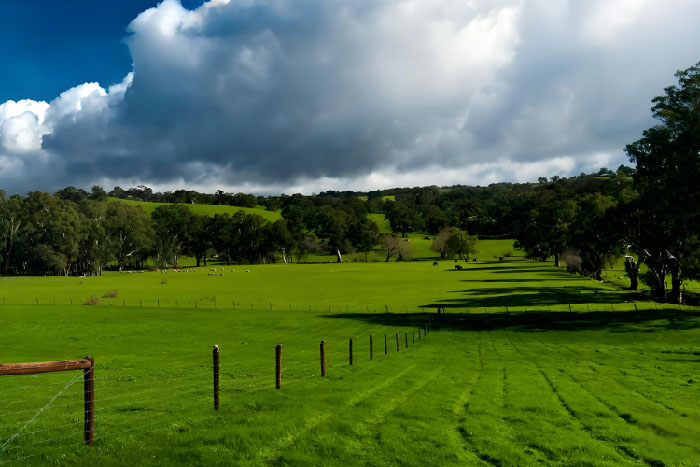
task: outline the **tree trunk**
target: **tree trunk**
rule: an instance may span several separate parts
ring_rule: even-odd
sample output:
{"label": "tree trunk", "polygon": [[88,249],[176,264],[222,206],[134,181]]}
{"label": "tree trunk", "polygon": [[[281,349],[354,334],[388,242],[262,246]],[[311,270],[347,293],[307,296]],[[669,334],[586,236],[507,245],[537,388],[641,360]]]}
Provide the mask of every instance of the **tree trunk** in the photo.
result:
{"label": "tree trunk", "polygon": [[671,271],[671,278],[672,286],[669,299],[670,303],[683,304],[682,290],[682,286],[683,280],[680,274],[680,267],[674,266]]}
{"label": "tree trunk", "polygon": [[200,256],[198,255],[195,256],[196,260],[196,267],[200,267]]}
{"label": "tree trunk", "polygon": [[630,290],[637,291],[638,289],[638,275],[639,271],[640,263],[636,261],[627,259],[629,260],[625,262],[625,270],[628,275],[630,279]]}
{"label": "tree trunk", "polygon": [[554,254],[554,267],[559,268],[560,266],[560,261],[559,254],[560,253],[556,252]]}

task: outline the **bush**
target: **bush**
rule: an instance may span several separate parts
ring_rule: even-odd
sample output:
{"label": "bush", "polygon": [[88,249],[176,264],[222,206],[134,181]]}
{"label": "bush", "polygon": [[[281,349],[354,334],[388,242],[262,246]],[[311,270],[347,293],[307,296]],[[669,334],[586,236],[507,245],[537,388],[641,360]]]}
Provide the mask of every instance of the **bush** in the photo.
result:
{"label": "bush", "polygon": [[562,255],[562,259],[567,265],[567,271],[571,273],[575,273],[580,272],[581,268],[582,260],[581,256],[575,252],[566,250]]}
{"label": "bush", "polygon": [[100,304],[99,299],[95,296],[90,296],[92,297],[88,298],[84,305],[98,305]]}
{"label": "bush", "polygon": [[508,258],[512,256],[512,254],[513,254],[511,250],[510,250],[503,252],[503,257],[504,257]]}

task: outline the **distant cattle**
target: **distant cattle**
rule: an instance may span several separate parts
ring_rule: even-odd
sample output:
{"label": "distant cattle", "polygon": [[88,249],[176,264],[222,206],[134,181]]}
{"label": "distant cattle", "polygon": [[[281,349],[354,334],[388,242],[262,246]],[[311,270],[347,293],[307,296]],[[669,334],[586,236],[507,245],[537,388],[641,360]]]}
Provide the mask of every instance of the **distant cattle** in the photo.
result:
{"label": "distant cattle", "polygon": [[438,266],[438,262],[433,262],[433,266]]}
{"label": "distant cattle", "polygon": [[477,262],[477,259],[475,258],[474,257],[472,261],[475,263]]}
{"label": "distant cattle", "polygon": [[461,270],[463,269],[461,265],[455,265],[455,270]]}

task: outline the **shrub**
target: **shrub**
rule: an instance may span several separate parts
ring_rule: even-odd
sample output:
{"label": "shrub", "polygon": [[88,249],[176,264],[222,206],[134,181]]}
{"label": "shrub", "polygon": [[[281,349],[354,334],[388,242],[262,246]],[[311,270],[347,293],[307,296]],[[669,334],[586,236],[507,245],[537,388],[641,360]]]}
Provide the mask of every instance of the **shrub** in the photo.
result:
{"label": "shrub", "polygon": [[99,299],[95,296],[90,296],[92,297],[88,298],[84,304],[87,305],[98,305],[100,304]]}
{"label": "shrub", "polygon": [[567,250],[562,255],[562,259],[567,265],[567,271],[571,273],[575,273],[580,272],[582,261],[582,257],[575,252]]}

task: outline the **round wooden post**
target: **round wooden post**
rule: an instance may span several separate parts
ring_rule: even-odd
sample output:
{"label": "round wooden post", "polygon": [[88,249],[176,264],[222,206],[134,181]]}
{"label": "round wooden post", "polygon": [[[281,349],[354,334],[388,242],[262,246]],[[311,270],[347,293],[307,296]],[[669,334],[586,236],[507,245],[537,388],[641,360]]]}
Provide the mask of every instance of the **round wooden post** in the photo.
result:
{"label": "round wooden post", "polygon": [[418,332],[419,341],[420,343],[421,337],[421,330],[419,327],[419,334]]}
{"label": "round wooden post", "polygon": [[351,337],[349,340],[349,364],[352,365],[353,363],[353,340]]}
{"label": "round wooden post", "polygon": [[415,332],[416,331],[412,330],[412,344],[415,344]]}
{"label": "round wooden post", "polygon": [[374,359],[373,358],[373,339],[371,333],[369,337],[370,343],[370,360]]}
{"label": "round wooden post", "polygon": [[320,349],[321,371],[321,376],[324,377],[326,376],[326,362],[325,345],[325,341],[322,340],[320,343]]}
{"label": "round wooden post", "polygon": [[387,334],[385,333],[384,345],[385,355],[388,353],[387,348]]}
{"label": "round wooden post", "polygon": [[400,350],[399,346],[399,342],[398,333],[395,334],[396,342],[396,349],[398,353]]}
{"label": "round wooden post", "polygon": [[408,345],[407,332],[405,332],[405,346],[407,349]]}
{"label": "round wooden post", "polygon": [[213,345],[213,371],[214,409],[217,410],[219,409],[219,349],[218,345]]}
{"label": "round wooden post", "polygon": [[276,389],[281,389],[282,369],[282,345],[278,344],[276,347]]}
{"label": "round wooden post", "polygon": [[94,383],[95,379],[94,374],[94,360],[91,356],[87,356],[86,360],[90,361],[90,367],[84,369],[84,442],[88,445],[93,445],[94,441],[95,420],[94,405],[95,398],[94,393],[95,388]]}

